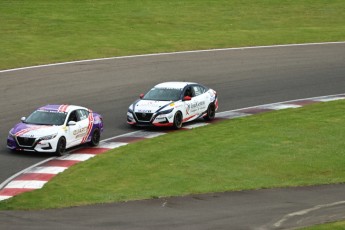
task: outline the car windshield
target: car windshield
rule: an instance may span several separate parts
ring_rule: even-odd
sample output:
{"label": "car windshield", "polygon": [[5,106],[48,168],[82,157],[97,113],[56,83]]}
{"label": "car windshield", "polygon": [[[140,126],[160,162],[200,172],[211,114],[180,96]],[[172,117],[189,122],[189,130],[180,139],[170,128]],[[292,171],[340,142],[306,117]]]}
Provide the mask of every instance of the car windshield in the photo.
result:
{"label": "car windshield", "polygon": [[176,101],[180,99],[180,97],[182,89],[166,88],[153,88],[142,98],[145,100],[165,101]]}
{"label": "car windshield", "polygon": [[34,112],[30,115],[30,116],[26,118],[25,123],[31,124],[44,125],[63,125],[66,117],[67,113],[62,112],[50,111],[38,110]]}

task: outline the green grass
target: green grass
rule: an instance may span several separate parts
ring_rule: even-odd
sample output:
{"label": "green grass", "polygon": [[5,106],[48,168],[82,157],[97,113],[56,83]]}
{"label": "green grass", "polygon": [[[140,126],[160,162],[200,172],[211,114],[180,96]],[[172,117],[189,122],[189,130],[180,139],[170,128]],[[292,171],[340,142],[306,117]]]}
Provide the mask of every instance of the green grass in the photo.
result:
{"label": "green grass", "polygon": [[345,41],[345,0],[248,0],[244,1],[236,0],[176,0],[172,1],[160,0],[100,0],[96,1],[86,0],[30,0],[26,1],[18,0],[0,0],[0,69],[4,69],[50,63],[105,57],[162,52],[216,48],[279,44],[333,41]]}
{"label": "green grass", "polygon": [[331,223],[318,225],[310,227],[304,228],[302,229],[305,230],[345,230],[345,221],[339,221],[341,222],[337,222]]}
{"label": "green grass", "polygon": [[113,150],[70,168],[57,176],[42,189],[20,195],[0,203],[0,209],[37,209],[52,208],[152,198],[204,193],[268,188],[341,183],[345,182],[345,141],[345,115],[345,100],[311,105],[297,109],[284,110],[229,120],[188,131],[182,131],[135,143]]}

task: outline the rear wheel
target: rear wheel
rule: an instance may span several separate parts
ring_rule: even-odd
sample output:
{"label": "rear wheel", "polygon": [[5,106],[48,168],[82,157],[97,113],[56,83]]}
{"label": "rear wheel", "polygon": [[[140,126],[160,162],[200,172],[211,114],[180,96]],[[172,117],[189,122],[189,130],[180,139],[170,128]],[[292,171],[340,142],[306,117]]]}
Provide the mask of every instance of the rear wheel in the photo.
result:
{"label": "rear wheel", "polygon": [[214,119],[215,117],[215,104],[213,103],[211,103],[208,107],[206,114],[204,117],[204,118],[206,121],[210,121]]}
{"label": "rear wheel", "polygon": [[180,112],[176,112],[175,116],[174,117],[173,127],[176,129],[180,129],[182,126],[182,119],[183,121],[182,113]]}
{"label": "rear wheel", "polygon": [[100,133],[99,129],[95,129],[92,135],[91,140],[89,143],[90,146],[95,146],[99,145],[100,139]]}
{"label": "rear wheel", "polygon": [[60,137],[60,138],[57,144],[56,151],[55,153],[57,154],[55,155],[62,156],[65,154],[66,146],[66,139],[64,137]]}

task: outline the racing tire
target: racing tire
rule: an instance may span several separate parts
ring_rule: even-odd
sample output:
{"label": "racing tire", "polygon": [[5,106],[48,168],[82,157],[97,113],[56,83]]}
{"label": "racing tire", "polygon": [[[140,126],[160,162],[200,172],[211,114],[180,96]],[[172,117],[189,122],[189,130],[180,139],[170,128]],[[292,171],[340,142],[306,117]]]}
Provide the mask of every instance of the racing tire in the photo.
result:
{"label": "racing tire", "polygon": [[182,127],[182,123],[183,119],[182,114],[181,112],[176,112],[174,117],[173,124],[173,128],[176,129],[176,130],[181,128]]}
{"label": "racing tire", "polygon": [[206,121],[210,121],[214,119],[215,117],[215,105],[216,104],[212,103],[211,104],[210,103],[206,112],[206,116],[205,114],[204,118]]}
{"label": "racing tire", "polygon": [[98,146],[100,141],[101,137],[99,129],[95,129],[92,135],[91,140],[88,144],[91,146]]}
{"label": "racing tire", "polygon": [[60,139],[58,141],[55,153],[57,154],[55,155],[61,156],[65,155],[66,145],[66,139],[64,137],[60,137]]}

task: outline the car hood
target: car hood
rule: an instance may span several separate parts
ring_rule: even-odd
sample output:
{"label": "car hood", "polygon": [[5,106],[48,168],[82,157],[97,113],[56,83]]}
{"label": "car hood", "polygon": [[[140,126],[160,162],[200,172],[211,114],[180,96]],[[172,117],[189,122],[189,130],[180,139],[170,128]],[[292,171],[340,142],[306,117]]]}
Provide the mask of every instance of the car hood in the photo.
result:
{"label": "car hood", "polygon": [[134,106],[134,112],[150,113],[154,113],[155,112],[163,107],[167,106],[173,102],[171,101],[161,101],[143,100],[139,100]]}
{"label": "car hood", "polygon": [[22,123],[18,123],[20,124],[15,125],[11,131],[10,130],[11,134],[12,134],[16,136],[27,137],[40,137],[57,133],[59,128],[62,128],[59,126],[55,126],[39,125],[35,125]]}

